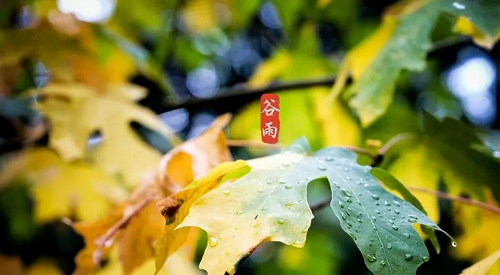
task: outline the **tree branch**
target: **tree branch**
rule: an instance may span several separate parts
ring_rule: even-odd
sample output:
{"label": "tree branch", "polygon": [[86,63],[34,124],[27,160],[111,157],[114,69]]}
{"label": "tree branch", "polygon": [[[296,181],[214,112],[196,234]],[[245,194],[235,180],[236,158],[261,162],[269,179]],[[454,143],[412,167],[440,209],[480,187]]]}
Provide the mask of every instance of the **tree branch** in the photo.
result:
{"label": "tree branch", "polygon": [[486,203],[463,197],[449,194],[444,192],[432,190],[420,187],[412,186],[407,186],[407,189],[417,192],[424,193],[438,197],[446,200],[453,201],[473,206],[492,212],[499,214],[500,214],[500,208],[497,207],[491,204]]}
{"label": "tree branch", "polygon": [[[331,87],[335,82],[337,76],[332,76],[321,79],[303,80],[284,83],[279,82],[275,82],[263,87],[252,88],[245,84],[236,85],[230,88],[222,89],[216,96],[208,98],[198,98],[190,99],[181,103],[172,105],[168,101],[162,102],[158,102],[156,105],[148,106],[157,113],[161,113],[175,109],[196,107],[204,105],[209,106],[222,101],[229,102],[236,98],[245,97],[253,100],[262,94],[282,91],[286,91],[298,89],[306,89],[318,87]],[[466,36],[454,36],[440,40],[434,43],[433,47],[429,52],[429,58],[433,55],[437,54],[441,51],[453,46],[466,43],[470,43],[470,38]]]}

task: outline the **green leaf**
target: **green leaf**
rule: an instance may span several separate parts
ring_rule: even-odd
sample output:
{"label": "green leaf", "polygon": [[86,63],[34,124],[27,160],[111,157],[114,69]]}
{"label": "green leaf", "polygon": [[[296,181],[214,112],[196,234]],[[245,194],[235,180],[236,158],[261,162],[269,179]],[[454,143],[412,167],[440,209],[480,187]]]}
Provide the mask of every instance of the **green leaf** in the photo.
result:
{"label": "green leaf", "polygon": [[227,182],[207,193],[194,203],[184,221],[177,228],[196,226],[208,232],[209,242],[199,267],[208,271],[209,275],[223,274],[227,272],[232,274],[241,262],[250,255],[257,246],[266,241],[277,241],[297,247],[302,247],[313,216],[307,202],[307,184],[315,179],[327,178],[331,186],[332,196],[331,207],[340,221],[342,229],[350,235],[364,256],[366,265],[374,274],[415,274],[417,267],[430,258],[426,247],[413,227],[416,223],[438,230],[443,231],[413,205],[388,192],[378,184],[370,173],[371,167],[356,164],[357,155],[343,148],[327,148],[319,151],[312,156],[304,155],[305,149],[303,144],[294,143],[291,147],[295,152],[291,151],[268,157],[248,161],[251,171],[234,182]]}
{"label": "green leaf", "polygon": [[[210,275],[229,273],[233,274],[238,265],[252,253],[259,244],[268,241],[277,241],[297,247],[303,247],[306,239],[306,234],[313,216],[307,202],[307,173],[295,168],[297,163],[304,159],[305,155],[288,151],[280,154],[248,161],[251,168],[250,172],[236,181],[225,183],[205,195],[195,202],[189,210],[189,214],[177,228],[192,226],[199,227],[207,232],[209,241],[200,265]],[[292,145],[297,149],[301,145]]]}
{"label": "green leaf", "polygon": [[[409,202],[424,214],[427,215],[427,213],[420,202],[401,182],[391,175],[385,170],[380,168],[372,168],[371,174],[383,182],[386,187],[392,190],[396,191],[408,202]],[[439,255],[440,249],[440,245],[435,234],[434,230],[427,226],[423,225],[420,227],[430,240]]]}
{"label": "green leaf", "polygon": [[420,71],[424,69],[426,54],[431,48],[432,44],[429,36],[433,28],[435,22],[439,15],[442,0],[435,0],[423,5],[413,12],[402,16],[396,28],[389,39],[363,74],[348,90],[348,95],[355,95],[350,102],[351,107],[355,109],[359,115],[363,125],[367,126],[380,117],[387,109],[392,101],[395,88],[395,83],[399,75],[402,70]]}
{"label": "green leaf", "polygon": [[464,191],[470,195],[480,200],[484,199],[483,190],[483,186],[488,186],[498,202],[500,199],[500,186],[496,183],[500,182],[500,163],[491,154],[487,155],[482,148],[488,150],[472,128],[457,120],[450,118],[446,118],[441,121],[426,112],[423,116],[423,131],[426,138],[424,140],[427,144],[435,162],[439,164],[443,172],[443,178],[448,187],[450,192],[456,194]]}

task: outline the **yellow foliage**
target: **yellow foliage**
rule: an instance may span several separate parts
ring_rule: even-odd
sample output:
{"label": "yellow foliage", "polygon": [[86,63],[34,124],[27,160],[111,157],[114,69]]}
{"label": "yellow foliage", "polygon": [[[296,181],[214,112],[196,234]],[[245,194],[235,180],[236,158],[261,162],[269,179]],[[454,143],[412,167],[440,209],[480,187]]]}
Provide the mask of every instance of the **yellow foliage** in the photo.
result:
{"label": "yellow foliage", "polygon": [[13,157],[6,165],[4,169],[9,170],[9,178],[2,178],[1,186],[6,186],[5,181],[20,180],[27,180],[32,186],[32,191],[34,195],[36,205],[35,214],[36,219],[42,221],[46,221],[51,219],[74,215],[78,218],[84,220],[94,220],[107,213],[110,208],[109,204],[102,194],[104,191],[109,192],[121,192],[116,182],[100,170],[84,164],[69,164],[60,159],[58,155],[54,152],[48,149],[31,149]]}
{"label": "yellow foliage", "polygon": [[[99,95],[96,91],[89,87],[76,84],[53,84],[40,89],[39,93],[44,99],[36,106],[50,121],[52,128],[50,139],[50,146],[57,150],[64,160],[72,160],[90,157],[96,165],[111,175],[123,176],[126,184],[133,186],[137,184],[147,172],[154,170],[161,157],[160,153],[145,143],[130,126],[130,122],[137,122],[161,134],[175,144],[177,140],[171,130],[157,118],[155,114],[149,110],[134,104],[132,100],[137,98],[137,90],[132,86],[131,91],[121,88],[117,90],[123,93],[109,93],[105,95]],[[98,129],[102,135],[103,141],[89,152],[87,149],[88,139]]]}
{"label": "yellow foliage", "polygon": [[500,250],[499,250],[488,257],[484,259],[470,267],[462,271],[463,272],[459,275],[486,275],[491,267],[500,257]]}

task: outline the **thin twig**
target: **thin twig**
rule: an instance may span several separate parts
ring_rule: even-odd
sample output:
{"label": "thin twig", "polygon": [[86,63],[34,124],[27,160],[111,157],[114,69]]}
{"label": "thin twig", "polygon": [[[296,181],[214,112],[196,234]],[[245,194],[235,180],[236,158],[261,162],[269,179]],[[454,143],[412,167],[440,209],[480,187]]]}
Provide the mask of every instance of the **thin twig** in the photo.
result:
{"label": "thin twig", "polygon": [[402,133],[393,137],[387,142],[378,150],[378,154],[380,155],[384,155],[396,144],[400,142],[405,140],[417,138],[415,137],[417,136],[413,133]]}
{"label": "thin twig", "polygon": [[417,192],[424,193],[435,196],[440,198],[465,204],[473,206],[487,210],[495,213],[500,214],[500,208],[497,207],[491,204],[486,203],[463,197],[449,194],[444,192],[432,190],[420,187],[412,186],[407,186],[407,189]]}
{"label": "thin twig", "polygon": [[264,143],[260,141],[254,140],[227,140],[227,145],[230,147],[260,147],[268,149],[278,149],[278,150],[283,148],[281,145],[277,144],[270,144]]}

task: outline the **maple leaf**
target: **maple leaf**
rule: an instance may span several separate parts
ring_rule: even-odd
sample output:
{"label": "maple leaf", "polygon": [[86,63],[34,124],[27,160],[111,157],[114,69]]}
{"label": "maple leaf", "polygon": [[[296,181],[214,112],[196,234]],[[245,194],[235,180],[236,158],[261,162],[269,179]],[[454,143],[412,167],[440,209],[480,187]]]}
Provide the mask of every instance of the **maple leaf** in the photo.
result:
{"label": "maple leaf", "polygon": [[[134,105],[131,99],[139,99],[142,95],[141,90],[132,86],[130,90],[119,87],[111,88],[111,92],[106,94],[99,94],[90,87],[74,84],[53,84],[41,89],[39,93],[44,99],[36,106],[49,120],[51,124],[50,146],[57,150],[64,160],[72,160],[90,157],[96,165],[111,175],[122,176],[127,184],[133,186],[138,183],[144,174],[154,169],[161,158],[160,153],[145,143],[133,130],[130,125],[131,122],[137,122],[159,133],[170,140],[171,144],[176,144],[177,140],[173,132],[156,117],[150,110]],[[89,152],[87,149],[88,139],[96,131],[100,131],[103,141]]]}
{"label": "maple leaf", "polygon": [[370,36],[349,52],[344,61],[332,91],[334,98],[340,93],[347,79],[347,75],[351,75],[355,81],[345,94],[351,98],[349,104],[359,115],[363,126],[368,126],[380,117],[385,112],[392,102],[396,82],[402,70],[421,71],[425,66],[425,58],[432,45],[430,38],[431,32],[441,12],[447,12],[456,15],[471,18],[472,23],[488,35],[487,39],[480,37],[470,25],[466,25],[459,19],[459,27],[462,32],[474,35],[483,44],[491,45],[500,33],[500,26],[495,19],[485,20],[483,14],[490,18],[499,16],[498,8],[484,4],[468,1],[435,0],[435,1],[420,0],[397,3],[389,8],[385,14],[381,26]]}
{"label": "maple leaf", "polygon": [[40,221],[45,221],[56,218],[74,216],[82,220],[95,220],[110,209],[110,205],[103,193],[107,192],[111,193],[123,191],[114,180],[98,169],[84,164],[69,164],[60,159],[56,153],[46,148],[38,148],[25,151],[13,156],[4,166],[8,173],[3,175],[0,182],[1,187],[20,179],[30,183],[36,204],[35,211],[35,218]]}
{"label": "maple leaf", "polygon": [[345,149],[337,148],[322,149],[311,156],[306,156],[307,146],[299,142],[291,146],[295,152],[286,152],[274,156],[247,161],[251,169],[247,174],[232,182],[226,182],[199,198],[191,207],[189,214],[177,228],[182,229],[193,225],[208,232],[208,245],[200,265],[210,275],[229,273],[233,274],[238,265],[260,244],[267,241],[279,241],[289,245],[300,247],[304,245],[306,234],[313,216],[307,204],[306,192],[308,183],[314,179],[327,178],[331,186],[332,196],[331,207],[340,221],[342,229],[350,235],[363,254],[367,266],[374,274],[415,274],[416,268],[430,258],[423,242],[413,227],[414,224],[421,224],[437,230],[443,231],[414,206],[386,191],[370,174],[370,167],[357,165],[355,154]]}
{"label": "maple leaf", "polygon": [[[88,274],[96,268],[96,261],[109,253],[112,244],[117,243],[120,261],[125,274],[131,274],[155,254],[154,243],[164,227],[164,220],[157,208],[155,202],[168,196],[187,186],[194,180],[204,175],[219,163],[231,160],[231,156],[227,147],[223,129],[229,122],[231,116],[227,114],[219,117],[199,136],[183,143],[165,155],[159,163],[157,173],[144,178],[142,182],[130,196],[127,202],[113,210],[108,216],[98,222],[78,223],[73,226],[85,238],[86,247],[77,256],[77,269],[74,274]],[[196,230],[188,230],[184,239],[196,240],[198,235]],[[161,236],[156,244],[156,252],[161,254],[165,248],[161,244]],[[176,250],[182,245],[193,248],[197,243],[186,243],[182,242]],[[185,254],[193,254],[192,251]]]}
{"label": "maple leaf", "polygon": [[491,267],[500,257],[500,250],[499,250],[488,257],[484,259],[470,267],[464,270],[459,274],[461,275],[486,275]]}

